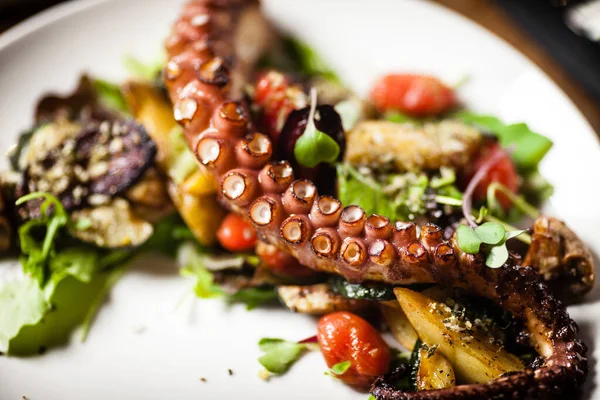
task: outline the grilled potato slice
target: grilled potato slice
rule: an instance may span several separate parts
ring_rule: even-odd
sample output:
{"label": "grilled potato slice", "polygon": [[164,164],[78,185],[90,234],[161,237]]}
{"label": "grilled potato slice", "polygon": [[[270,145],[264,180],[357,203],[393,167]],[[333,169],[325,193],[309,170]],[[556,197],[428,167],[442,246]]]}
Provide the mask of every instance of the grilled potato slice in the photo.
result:
{"label": "grilled potato slice", "polygon": [[438,345],[440,352],[454,365],[456,377],[459,382],[470,383],[480,383],[490,381],[508,372],[522,370],[524,367],[521,361],[516,356],[509,353],[502,347],[497,344],[492,337],[486,335],[471,324],[467,324],[467,328],[456,324],[455,319],[450,308],[444,304],[433,300],[420,293],[404,288],[396,288],[394,292],[402,309],[421,340],[426,343]]}
{"label": "grilled potato slice", "polygon": [[431,390],[448,388],[456,385],[456,380],[454,370],[448,359],[444,356],[436,345],[431,346],[423,343],[419,351],[419,363],[416,374],[416,384],[417,390]]}
{"label": "grilled potato slice", "polygon": [[387,302],[381,302],[380,308],[384,318],[393,336],[406,350],[411,351],[413,350],[418,339],[418,336],[403,310],[401,309],[396,301],[389,301]]}
{"label": "grilled potato slice", "polygon": [[345,161],[353,165],[363,165],[375,167],[393,164],[399,171],[432,170],[438,169],[443,166],[454,167],[462,167],[471,161],[481,143],[481,133],[475,129],[459,122],[449,120],[438,123],[427,123],[422,126],[416,126],[412,124],[401,124],[389,121],[375,120],[361,122],[348,133],[345,157]]}

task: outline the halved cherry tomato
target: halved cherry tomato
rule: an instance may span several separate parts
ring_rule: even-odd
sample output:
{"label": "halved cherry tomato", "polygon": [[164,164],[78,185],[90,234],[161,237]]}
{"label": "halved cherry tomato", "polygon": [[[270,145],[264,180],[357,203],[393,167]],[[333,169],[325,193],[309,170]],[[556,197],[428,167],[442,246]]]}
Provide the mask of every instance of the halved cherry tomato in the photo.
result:
{"label": "halved cherry tomato", "polygon": [[381,111],[396,110],[416,117],[436,116],[452,108],[456,105],[457,101],[453,90],[436,78],[429,76],[409,74],[391,74],[384,76],[377,81],[374,86],[371,93],[371,98],[376,107]]}
{"label": "halved cherry tomato", "polygon": [[261,121],[259,121],[260,127],[274,140],[276,140],[290,112],[297,108],[303,108],[306,104],[306,97],[300,86],[292,85],[290,81],[284,74],[274,71],[269,71],[261,76],[257,81],[255,87],[255,95],[254,102],[261,108]]}
{"label": "halved cherry tomato", "polygon": [[[493,157],[500,152],[499,159],[490,169],[486,175],[477,186],[474,192],[474,200],[482,200],[486,198],[488,186],[493,182],[497,182],[505,186],[511,191],[515,193],[518,191],[519,177],[514,164],[509,154],[496,142],[490,142],[484,145],[480,154],[473,164],[474,169],[473,174]],[[508,210],[512,204],[509,198],[499,191],[496,195],[499,202],[504,209]]]}
{"label": "halved cherry tomato", "polygon": [[261,257],[267,267],[276,274],[286,275],[290,277],[307,278],[316,275],[317,272],[300,264],[299,261],[292,256],[272,245],[259,241],[256,246],[256,254]]}
{"label": "halved cherry tomato", "polygon": [[221,246],[230,251],[235,252],[239,252],[252,249],[256,243],[257,237],[255,228],[236,214],[230,213],[223,220],[217,232],[217,237]]}
{"label": "halved cherry tomato", "polygon": [[323,316],[319,321],[317,335],[321,350],[329,368],[341,362],[347,361],[351,363],[347,371],[338,376],[343,382],[361,389],[367,389],[376,377],[387,372],[389,367],[391,357],[389,347],[377,330],[366,321],[358,316],[348,312],[337,312]]}

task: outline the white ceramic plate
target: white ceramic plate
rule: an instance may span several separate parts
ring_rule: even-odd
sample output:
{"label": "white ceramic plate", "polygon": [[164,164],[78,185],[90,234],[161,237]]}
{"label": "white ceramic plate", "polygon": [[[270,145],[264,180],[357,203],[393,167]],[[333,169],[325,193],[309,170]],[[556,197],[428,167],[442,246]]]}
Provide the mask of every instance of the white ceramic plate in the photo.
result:
{"label": "white ceramic plate", "polygon": [[[73,399],[200,399],[239,398],[276,399],[333,398],[366,399],[367,395],[356,393],[322,373],[326,368],[318,352],[306,355],[286,376],[266,383],[258,379],[258,339],[264,336],[301,339],[315,334],[315,319],[281,310],[259,310],[248,312],[241,306],[228,308],[219,301],[196,301],[189,296],[177,310],[175,306],[185,293],[190,293],[190,282],[178,276],[172,263],[148,258],[141,259],[133,270],[121,280],[101,311],[85,345],[74,338],[68,347],[52,349],[42,356],[27,358],[0,357],[0,399],[64,400]],[[321,0],[266,0],[265,9],[275,22],[312,44],[351,85],[364,94],[376,76],[387,71],[414,71],[432,73],[451,83],[468,74],[470,81],[460,89],[460,97],[472,108],[497,115],[508,121],[523,121],[553,139],[556,144],[542,164],[542,171],[557,188],[550,205],[554,213],[568,222],[596,252],[600,251],[599,214],[600,150],[596,136],[573,104],[543,73],[511,47],[477,25],[437,5],[425,1]],[[0,36],[0,147],[6,151],[19,131],[30,126],[35,98],[49,90],[72,90],[82,70],[117,80],[126,76],[121,61],[125,53],[150,60],[160,53],[162,42],[178,12],[181,1],[163,0],[87,0],[67,3],[42,14]],[[593,292],[585,305],[570,308],[589,347],[592,368],[596,359],[595,343],[600,339],[598,291]],[[586,391],[591,398],[596,373],[591,369]]]}

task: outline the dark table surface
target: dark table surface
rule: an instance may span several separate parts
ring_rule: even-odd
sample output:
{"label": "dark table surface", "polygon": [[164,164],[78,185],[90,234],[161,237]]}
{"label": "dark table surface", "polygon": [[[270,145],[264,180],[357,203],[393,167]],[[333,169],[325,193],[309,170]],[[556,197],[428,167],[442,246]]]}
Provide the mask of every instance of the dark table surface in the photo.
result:
{"label": "dark table surface", "polygon": [[[579,108],[600,135],[600,45],[585,40],[570,31],[563,23],[562,9],[551,6],[549,2],[538,0],[436,0],[441,4],[462,14],[487,28],[507,41],[523,53],[546,72],[567,94]],[[30,16],[64,0],[11,0],[9,7],[0,8],[0,33]]]}

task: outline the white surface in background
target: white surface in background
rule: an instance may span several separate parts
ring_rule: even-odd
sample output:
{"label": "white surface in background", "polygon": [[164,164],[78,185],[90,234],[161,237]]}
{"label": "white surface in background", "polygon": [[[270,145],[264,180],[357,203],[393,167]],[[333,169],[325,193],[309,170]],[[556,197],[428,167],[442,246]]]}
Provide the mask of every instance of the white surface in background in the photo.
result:
{"label": "white surface in background", "polygon": [[[21,359],[0,357],[0,400],[28,397],[32,400],[109,399],[221,399],[228,398],[267,399],[342,398],[366,400],[367,395],[356,393],[323,374],[326,368],[318,352],[306,355],[286,376],[266,383],[258,379],[258,339],[265,336],[301,339],[315,334],[315,319],[281,310],[258,310],[247,313],[241,305],[230,309],[218,301],[196,301],[191,298],[190,282],[178,277],[170,263],[147,256],[115,287],[108,303],[101,310],[85,345],[74,339],[68,347],[49,350],[44,356]],[[460,91],[460,97],[472,108],[500,116],[509,122],[526,121],[531,127],[552,138],[556,145],[542,165],[542,172],[557,186],[551,205],[596,251],[600,251],[599,216],[600,150],[596,136],[569,100],[532,64],[506,44],[478,26],[438,6],[420,1],[368,0],[339,1],[335,0],[268,0],[265,8],[278,24],[295,33],[314,46],[351,85],[364,94],[378,75],[390,71],[412,71],[436,74],[448,82],[456,82],[466,75],[472,77]],[[65,4],[0,37],[0,148],[4,151],[14,142],[15,134],[31,124],[32,106],[39,95],[48,90],[69,91],[83,70],[116,80],[125,76],[121,61],[126,53],[150,60],[157,54],[182,1],[162,0],[93,0]],[[600,293],[596,289],[586,305],[570,308],[595,359],[598,354],[594,345],[600,339],[598,302]],[[175,306],[186,292],[190,295],[176,311]],[[591,372],[588,386],[592,387],[596,376]],[[235,376],[227,375],[230,367]]]}

